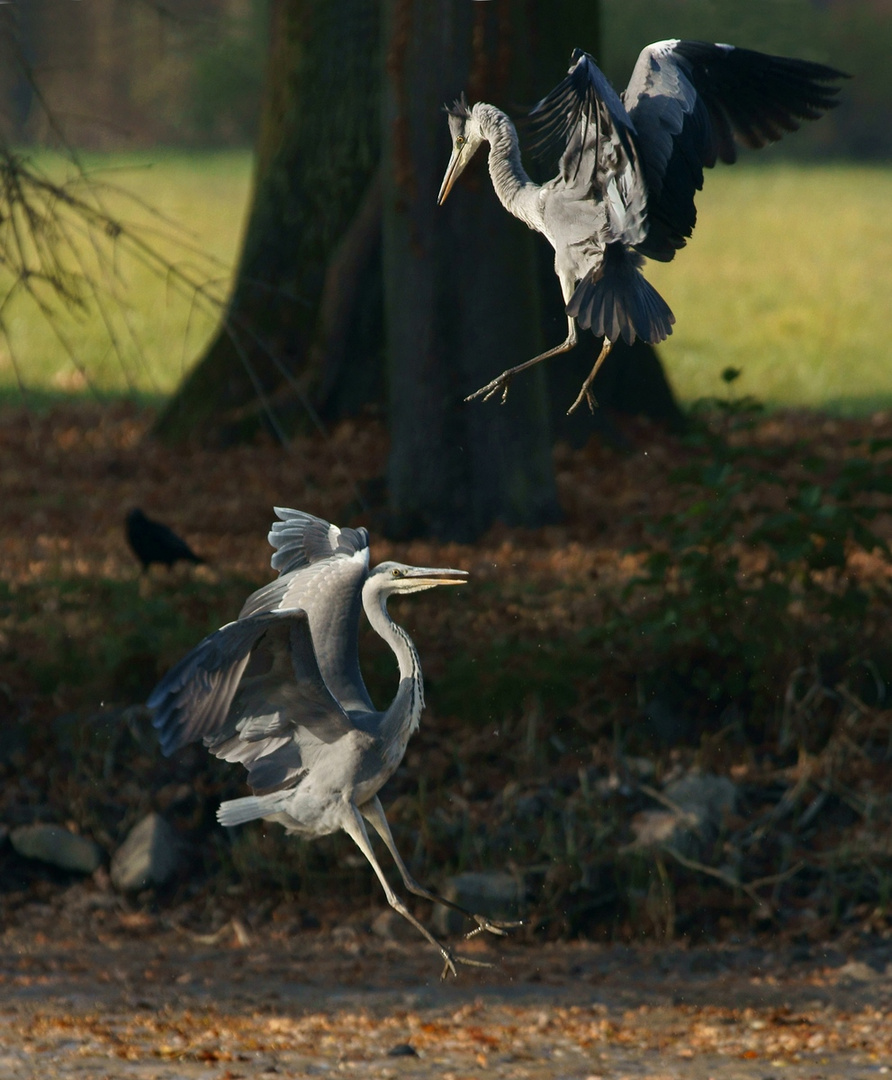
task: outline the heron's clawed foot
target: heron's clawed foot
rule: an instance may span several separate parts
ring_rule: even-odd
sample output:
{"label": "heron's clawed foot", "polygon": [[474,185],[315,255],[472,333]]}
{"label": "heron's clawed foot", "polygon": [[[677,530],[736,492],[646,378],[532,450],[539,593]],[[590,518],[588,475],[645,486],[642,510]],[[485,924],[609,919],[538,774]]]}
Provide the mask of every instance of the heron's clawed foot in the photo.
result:
{"label": "heron's clawed foot", "polygon": [[441,953],[444,959],[444,966],[441,976],[441,980],[445,980],[449,974],[457,978],[457,973],[456,964],[470,967],[483,968],[491,968],[495,966],[493,963],[471,959],[454,954],[451,950],[444,946],[441,946]]}
{"label": "heron's clawed foot", "polygon": [[501,404],[505,404],[509,388],[513,373],[505,372],[495,379],[464,399],[466,403],[481,397],[483,401],[487,401],[502,389]]}
{"label": "heron's clawed foot", "polygon": [[591,391],[587,381],[581,389],[576,399],[567,411],[568,417],[576,410],[584,399],[587,403],[590,411],[593,415],[595,410],[598,406],[598,403]]}
{"label": "heron's clawed foot", "polygon": [[600,368],[610,353],[614,344],[610,339],[605,337],[598,357],[590,373],[585,380],[576,399],[568,411],[567,415],[572,414],[584,399],[587,403],[592,414],[598,404],[591,392],[590,388]]}
{"label": "heron's clawed foot", "polygon": [[439,949],[444,960],[444,967],[440,977],[444,981],[449,974],[457,978],[456,959],[451,950],[440,944]]}
{"label": "heron's clawed foot", "polygon": [[499,936],[505,936],[509,930],[515,929],[523,925],[523,920],[509,921],[492,921],[485,917],[477,914],[470,915],[477,923],[476,928],[472,930],[465,935],[465,940],[469,940],[483,932],[487,932]]}

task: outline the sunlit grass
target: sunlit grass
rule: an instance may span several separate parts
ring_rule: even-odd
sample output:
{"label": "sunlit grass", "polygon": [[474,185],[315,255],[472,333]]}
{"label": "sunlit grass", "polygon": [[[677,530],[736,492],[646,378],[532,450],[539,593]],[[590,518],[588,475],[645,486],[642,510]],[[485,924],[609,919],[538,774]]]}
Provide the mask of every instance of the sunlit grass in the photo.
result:
{"label": "sunlit grass", "polygon": [[[678,316],[674,334],[659,350],[679,397],[685,402],[721,392],[720,372],[728,366],[743,369],[738,388],[776,406],[824,407],[849,414],[892,405],[892,369],[887,328],[892,290],[892,168],[837,165],[820,167],[753,162],[710,171],[698,200],[699,222],[691,243],[671,264],[649,263],[645,271]],[[64,318],[59,325],[76,358],[74,363],[48,324],[25,299],[6,311],[12,330],[12,354],[0,345],[0,399],[18,395],[16,368],[33,395],[94,391],[152,397],[170,393],[200,354],[215,325],[215,314],[121,254],[114,263],[113,302],[107,303],[118,347],[113,347],[100,314],[94,309]],[[157,247],[178,264],[189,263],[180,242],[185,241],[224,264],[204,273],[219,277],[223,295],[238,250],[251,181],[251,155],[246,152],[210,153],[162,152],[89,157],[88,164],[98,177],[125,188],[182,228],[178,231],[113,195],[105,201],[125,218],[157,229]]]}
{"label": "sunlit grass", "polygon": [[[10,342],[0,344],[0,397],[15,397],[20,379],[35,397],[87,391],[109,396],[127,393],[143,398],[169,394],[201,352],[217,322],[214,307],[196,301],[195,294],[177,287],[174,275],[163,277],[127,254],[120,242],[100,235],[96,244],[82,237],[83,260],[107,297],[102,310],[89,298],[86,309],[69,309],[51,324],[26,295],[20,293],[5,312]],[[103,206],[125,226],[136,227],[164,258],[219,295],[225,296],[238,250],[250,186],[252,161],[248,152],[162,153],[86,155],[83,163],[98,183],[124,189],[132,198],[106,188],[100,195]],[[46,154],[37,156],[38,164],[56,178],[68,174],[70,167]],[[0,275],[3,293],[7,284]]]}
{"label": "sunlit grass", "polygon": [[741,369],[740,392],[752,394],[770,405],[822,407],[849,414],[892,405],[892,356],[888,331],[892,292],[892,169],[876,167],[770,165],[746,165],[709,172],[698,200],[698,225],[688,247],[670,264],[649,263],[645,272],[674,309],[678,323],[660,352],[678,394],[684,402],[719,392],[721,371],[729,366]]}

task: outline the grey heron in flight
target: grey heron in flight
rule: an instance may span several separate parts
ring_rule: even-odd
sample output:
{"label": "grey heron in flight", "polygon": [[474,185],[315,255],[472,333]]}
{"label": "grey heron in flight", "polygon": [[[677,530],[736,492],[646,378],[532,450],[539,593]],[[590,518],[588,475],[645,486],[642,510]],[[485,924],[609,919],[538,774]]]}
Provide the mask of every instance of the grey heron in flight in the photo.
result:
{"label": "grey heron in flight", "polygon": [[[287,832],[310,838],[345,830],[369,862],[383,887],[388,903],[440,951],[445,963],[443,975],[456,973],[455,963],[488,966],[453,954],[412,915],[391,888],[369,842],[368,822],[386,844],[408,891],[460,911],[478,924],[471,935],[484,931],[502,935],[508,926],[468,912],[415,882],[396,848],[378,793],[400,764],[410,737],[417,728],[425,700],[419,657],[409,635],[387,614],[388,597],[464,582],[468,575],[462,570],[416,567],[388,560],[370,571],[368,533],[364,528],[344,530],[303,512],[276,507],[277,518],[268,536],[275,551],[270,562],[280,576],[248,597],[237,619],[208,636],[163,678],[148,701],[165,755],[199,738],[219,759],[244,764],[253,795],[221,803],[216,817],[227,827],[260,818],[281,823]],[[396,695],[386,711],[376,711],[360,674],[357,632],[362,607],[372,626],[394,651],[401,677]]]}
{"label": "grey heron in flight", "polygon": [[503,403],[513,376],[537,363],[572,348],[578,341],[577,327],[589,328],[604,344],[569,413],[585,399],[593,407],[590,385],[617,339],[658,343],[670,335],[674,317],[668,305],[639,271],[645,257],[669,262],[691,234],[696,220],[695,193],[703,187],[703,168],[736,161],[738,144],[759,149],[837,104],[835,81],[848,76],[832,68],[804,60],[773,56],[728,45],[669,39],[646,47],[640,54],[625,92],[619,96],[588,53],[575,49],[567,76],[532,110],[529,119],[535,150],[559,154],[559,175],[542,186],[532,181],[522,166],[516,129],[504,111],[481,101],[469,107],[463,96],[447,111],[453,150],[437,200],[441,205],[482,142],[489,142],[489,172],[501,205],[551,242],[569,325],[565,341],[530,360],[508,369],[465,399],[488,399],[501,389]]}

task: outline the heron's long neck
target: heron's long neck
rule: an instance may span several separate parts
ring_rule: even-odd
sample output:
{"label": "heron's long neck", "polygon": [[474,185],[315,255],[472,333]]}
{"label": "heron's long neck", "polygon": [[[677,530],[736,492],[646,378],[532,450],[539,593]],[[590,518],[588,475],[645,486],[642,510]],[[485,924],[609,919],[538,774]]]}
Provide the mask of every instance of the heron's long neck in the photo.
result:
{"label": "heron's long neck", "polygon": [[493,186],[500,201],[507,210],[537,231],[542,231],[543,219],[538,197],[541,188],[526,173],[521,162],[519,144],[515,127],[507,115],[492,105],[480,103],[474,107],[479,117],[481,132],[490,145],[488,164]]}
{"label": "heron's long neck", "polygon": [[[398,662],[400,675],[400,688],[386,715],[385,723],[389,720],[408,724],[408,735],[417,728],[421,712],[424,706],[424,693],[423,680],[419,657],[412,641],[407,632],[392,620],[387,610],[386,597],[380,594],[370,596],[364,589],[363,604],[371,625],[392,649]],[[408,694],[408,704],[404,701]]]}

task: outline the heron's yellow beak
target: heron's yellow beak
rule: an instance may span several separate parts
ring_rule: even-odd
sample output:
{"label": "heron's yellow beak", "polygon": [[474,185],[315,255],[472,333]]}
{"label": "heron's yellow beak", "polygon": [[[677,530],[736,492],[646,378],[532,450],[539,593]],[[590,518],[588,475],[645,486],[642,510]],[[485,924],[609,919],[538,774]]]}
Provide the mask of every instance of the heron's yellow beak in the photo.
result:
{"label": "heron's yellow beak", "polygon": [[432,585],[457,585],[465,583],[468,578],[468,572],[460,570],[441,568],[424,568],[416,567],[404,571],[406,578],[425,581]]}
{"label": "heron's yellow beak", "polygon": [[437,204],[442,205],[458,177],[464,169],[469,159],[464,153],[466,146],[454,148],[438,194]]}

